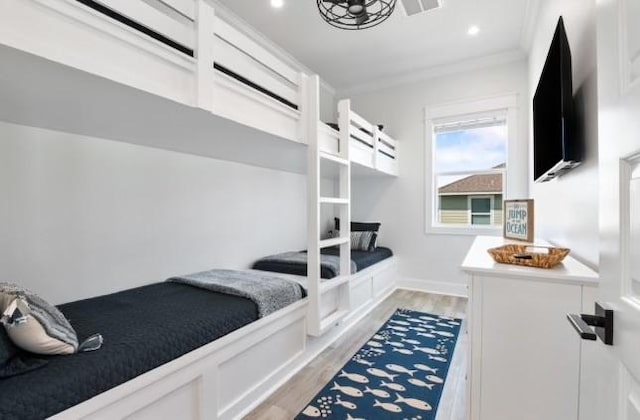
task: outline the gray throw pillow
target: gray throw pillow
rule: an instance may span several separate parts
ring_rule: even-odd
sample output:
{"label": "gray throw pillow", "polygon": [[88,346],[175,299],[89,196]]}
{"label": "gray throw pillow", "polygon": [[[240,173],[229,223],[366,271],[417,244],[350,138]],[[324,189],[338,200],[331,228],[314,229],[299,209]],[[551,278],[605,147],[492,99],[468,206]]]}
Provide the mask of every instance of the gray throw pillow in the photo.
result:
{"label": "gray throw pillow", "polygon": [[58,309],[34,293],[18,285],[7,283],[0,283],[0,311],[2,315],[1,321],[5,328],[8,336],[16,346],[31,353],[49,355],[73,354],[78,351],[78,339],[76,333],[70,323]]}

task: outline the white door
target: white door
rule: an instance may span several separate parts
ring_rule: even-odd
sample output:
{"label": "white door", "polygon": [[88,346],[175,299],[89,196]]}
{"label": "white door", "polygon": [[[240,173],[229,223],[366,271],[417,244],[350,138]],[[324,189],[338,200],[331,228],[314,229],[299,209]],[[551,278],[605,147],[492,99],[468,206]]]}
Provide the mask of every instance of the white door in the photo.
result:
{"label": "white door", "polygon": [[603,360],[598,360],[599,385],[598,418],[604,420],[640,420],[640,0],[597,0],[599,126],[600,220],[601,253],[600,268],[601,285],[599,300],[614,308],[614,346],[605,346]]}

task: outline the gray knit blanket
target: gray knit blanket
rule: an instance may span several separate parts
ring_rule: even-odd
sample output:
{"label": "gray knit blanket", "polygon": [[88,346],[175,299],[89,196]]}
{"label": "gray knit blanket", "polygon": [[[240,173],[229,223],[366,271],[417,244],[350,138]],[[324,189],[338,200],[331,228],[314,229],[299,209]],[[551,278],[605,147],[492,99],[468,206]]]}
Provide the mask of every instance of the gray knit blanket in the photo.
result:
{"label": "gray knit blanket", "polygon": [[247,298],[254,302],[258,308],[258,316],[262,318],[303,298],[302,288],[297,282],[274,275],[253,271],[216,269],[184,276],[172,277],[166,281],[170,282],[184,284],[216,292]]}

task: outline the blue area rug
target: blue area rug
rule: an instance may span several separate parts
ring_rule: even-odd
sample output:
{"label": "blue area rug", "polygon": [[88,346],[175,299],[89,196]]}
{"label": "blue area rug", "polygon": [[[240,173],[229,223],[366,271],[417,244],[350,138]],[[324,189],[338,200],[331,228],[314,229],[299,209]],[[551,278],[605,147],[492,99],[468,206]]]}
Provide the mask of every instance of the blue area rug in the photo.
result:
{"label": "blue area rug", "polygon": [[399,309],[328,383],[296,418],[297,420],[318,419],[360,420],[387,419],[429,420],[435,417],[459,332],[463,320],[403,309]]}

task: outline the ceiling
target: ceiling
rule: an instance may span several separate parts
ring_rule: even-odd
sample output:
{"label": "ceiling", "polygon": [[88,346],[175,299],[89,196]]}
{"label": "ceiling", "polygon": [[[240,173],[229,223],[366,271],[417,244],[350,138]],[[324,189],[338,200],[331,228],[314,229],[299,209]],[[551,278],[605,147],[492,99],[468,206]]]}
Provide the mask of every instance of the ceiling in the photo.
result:
{"label": "ceiling", "polygon": [[[379,26],[365,30],[347,31],[333,28],[322,20],[314,0],[284,0],[284,6],[278,10],[270,6],[270,0],[218,0],[240,17],[280,46],[338,90],[352,90],[360,86],[372,85],[379,81],[386,80],[447,65],[489,56],[498,56],[520,52],[526,41],[528,22],[531,18],[531,4],[538,0],[443,0],[443,8],[408,17],[399,1],[393,15]],[[481,31],[474,37],[467,34],[470,25],[477,25]]]}

